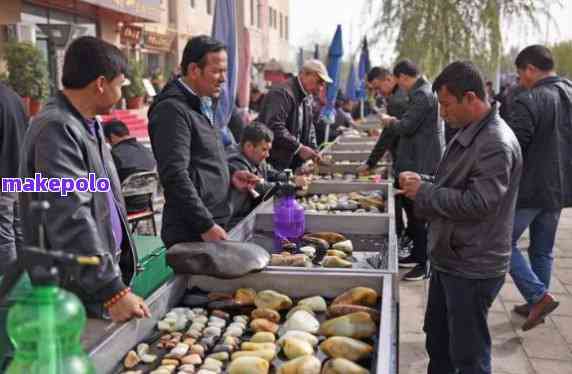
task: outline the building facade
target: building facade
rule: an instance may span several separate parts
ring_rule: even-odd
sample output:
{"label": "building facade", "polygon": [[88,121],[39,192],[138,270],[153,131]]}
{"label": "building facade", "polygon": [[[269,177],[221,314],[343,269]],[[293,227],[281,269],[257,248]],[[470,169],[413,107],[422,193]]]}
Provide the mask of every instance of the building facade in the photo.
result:
{"label": "building facade", "polygon": [[[216,0],[2,0],[2,10],[0,14],[0,57],[2,53],[2,44],[11,39],[32,42],[41,49],[47,59],[53,87],[59,87],[65,47],[74,38],[84,35],[99,37],[118,46],[130,57],[144,62],[148,77],[160,71],[166,79],[177,70],[187,40],[192,36],[211,33]],[[289,39],[290,29],[289,0],[235,0],[237,8],[238,45],[244,40],[244,33],[249,32],[253,65],[259,68],[271,59],[290,65],[290,50]],[[0,72],[4,69],[0,61]]]}

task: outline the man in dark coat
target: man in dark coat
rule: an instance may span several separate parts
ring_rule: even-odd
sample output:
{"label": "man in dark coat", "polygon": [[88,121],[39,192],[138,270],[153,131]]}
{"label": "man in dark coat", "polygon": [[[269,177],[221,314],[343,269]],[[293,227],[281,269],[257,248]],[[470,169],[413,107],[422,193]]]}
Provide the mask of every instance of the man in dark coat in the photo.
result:
{"label": "man in dark coat", "polygon": [[[0,161],[0,178],[14,178],[19,176],[18,168],[24,135],[28,126],[28,119],[20,97],[6,85],[0,82]],[[13,265],[16,259],[17,250],[23,241],[18,213],[18,197],[16,193],[12,193],[0,190],[0,276]]]}
{"label": "man in dark coat", "polygon": [[[50,205],[45,223],[47,247],[55,249],[69,251],[79,255],[99,257],[101,264],[97,267],[85,267],[78,276],[74,268],[61,274],[62,286],[78,295],[86,307],[88,315],[95,317],[109,316],[115,321],[123,321],[133,318],[149,317],[150,313],[144,301],[129,290],[136,272],[137,255],[131,238],[119,180],[101,126],[95,117],[99,114],[108,114],[112,107],[120,100],[127,60],[116,47],[100,39],[86,36],[74,40],[67,49],[63,66],[62,83],[64,90],[51,99],[33,120],[25,137],[20,170],[21,178],[34,178],[38,173],[43,178],[51,178],[49,191],[21,193],[22,218],[26,244],[37,244],[37,214],[29,210],[33,201],[47,200]],[[94,190],[81,187],[78,180],[87,178],[90,173],[99,179],[107,179],[107,188]],[[64,181],[59,188],[53,186],[52,180],[75,179],[76,187],[64,194]]]}
{"label": "man in dark coat", "polygon": [[[524,157],[523,172],[514,220],[513,245],[510,274],[527,304],[515,306],[515,312],[527,317],[522,330],[528,330],[543,322],[545,317],[557,307],[558,303],[549,292],[554,255],[554,245],[561,209],[572,206],[572,82],[556,75],[554,59],[550,50],[542,45],[533,45],[522,50],[517,57],[515,62],[522,86],[528,89],[518,95],[515,99],[509,123],[519,141]],[[530,245],[528,249],[530,263],[525,260],[517,245],[519,239],[527,228],[530,232]]]}
{"label": "man in dark coat", "polygon": [[274,139],[269,161],[272,166],[279,170],[294,169],[301,165],[306,160],[319,158],[315,136],[315,130],[313,122],[312,105],[312,96],[318,96],[321,90],[325,88],[326,83],[332,82],[323,63],[317,60],[307,60],[303,66],[298,76],[290,79],[285,83],[273,86],[264,98],[258,120],[267,125],[274,135]]}
{"label": "man in dark coat", "polygon": [[432,268],[424,326],[427,352],[429,356],[428,374],[491,374],[491,339],[487,321],[488,311],[503,285],[510,261],[512,224],[522,169],[522,156],[518,142],[512,131],[500,117],[496,107],[492,107],[487,99],[482,75],[472,63],[454,62],[445,68],[432,85],[438,94],[442,117],[459,130],[449,144],[433,178],[413,172],[400,173],[400,185],[405,195],[415,201],[416,213],[429,220],[429,246]]}
{"label": "man in dark coat", "polygon": [[[436,167],[441,158],[444,148],[444,134],[443,123],[439,117],[437,97],[432,91],[430,83],[422,77],[416,65],[407,59],[398,63],[393,70],[393,74],[396,78],[401,89],[409,94],[409,104],[407,109],[400,119],[384,114],[381,118],[386,130],[399,136],[399,141],[396,153],[395,170],[399,173],[406,170],[424,174],[433,174]],[[413,267],[411,271],[404,276],[404,280],[420,280],[425,277],[427,256],[427,236],[426,221],[416,216],[412,200],[406,199],[403,202],[404,209],[410,209],[408,217],[412,217],[408,225],[413,241],[412,254],[408,257],[400,260],[400,267]]]}
{"label": "man in dark coat", "polygon": [[149,110],[149,133],[154,154],[157,161],[159,177],[164,189],[165,201],[161,237],[167,248],[179,242],[227,240],[228,236],[224,228],[230,218],[230,209],[228,195],[231,185],[241,190],[252,189],[259,178],[248,172],[240,171],[230,175],[220,127],[214,121],[213,99],[219,98],[227,71],[227,54],[225,45],[210,37],[198,36],[189,40],[184,51],[181,64],[182,76],[170,82],[155,99]]}

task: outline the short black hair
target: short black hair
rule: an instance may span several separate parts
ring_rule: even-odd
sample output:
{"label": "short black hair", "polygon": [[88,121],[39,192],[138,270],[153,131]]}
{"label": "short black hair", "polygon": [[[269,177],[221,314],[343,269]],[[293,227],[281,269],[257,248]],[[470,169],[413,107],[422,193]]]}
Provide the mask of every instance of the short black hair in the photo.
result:
{"label": "short black hair", "polygon": [[404,75],[412,77],[417,77],[420,73],[420,72],[416,64],[412,61],[408,59],[406,59],[401,61],[396,64],[393,70],[393,74],[396,78],[403,74]]}
{"label": "short black hair", "polygon": [[384,79],[388,76],[392,74],[390,70],[382,67],[374,67],[368,72],[367,77],[367,82],[371,82],[374,80],[379,79],[383,80]]}
{"label": "short black hair", "polygon": [[245,127],[242,133],[241,144],[243,146],[248,142],[256,146],[263,141],[268,142],[272,142],[274,137],[272,132],[267,126],[260,122],[255,121]]}
{"label": "short black hair", "polygon": [[69,46],[65,53],[62,76],[62,84],[64,88],[71,89],[80,89],[84,88],[99,77],[104,76],[109,82],[121,74],[126,74],[128,67],[128,63],[126,58],[120,50],[115,46],[101,39],[89,36],[84,36],[74,40]]}
{"label": "short black hair", "polygon": [[461,101],[465,93],[471,91],[480,99],[486,101],[485,85],[483,77],[479,70],[472,62],[466,61],[456,61],[447,66],[439,75],[433,83],[433,91],[438,92],[442,87],[446,87],[449,92],[456,97],[458,101]]}
{"label": "short black hair", "polygon": [[191,63],[195,63],[201,68],[205,67],[207,60],[207,55],[210,53],[214,53],[227,50],[226,46],[218,40],[205,35],[200,35],[190,39],[185,46],[181,63],[181,72],[183,76],[187,74],[188,67]]}
{"label": "short black hair", "polygon": [[554,70],[555,64],[554,58],[551,51],[546,47],[542,45],[531,45],[522,50],[518,55],[515,61],[515,64],[518,69],[525,69],[527,65],[532,65],[542,71],[546,72]]}
{"label": "short black hair", "polygon": [[122,121],[118,120],[111,120],[103,123],[103,128],[104,134],[107,139],[111,139],[111,135],[115,135],[121,137],[130,135],[129,129]]}

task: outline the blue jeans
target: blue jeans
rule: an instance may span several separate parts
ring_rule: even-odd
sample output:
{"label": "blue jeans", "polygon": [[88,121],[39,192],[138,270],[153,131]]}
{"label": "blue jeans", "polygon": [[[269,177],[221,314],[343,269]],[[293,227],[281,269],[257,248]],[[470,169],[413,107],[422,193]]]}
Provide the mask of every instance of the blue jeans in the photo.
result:
{"label": "blue jeans", "polygon": [[[515,213],[512,242],[512,252],[510,274],[523,297],[529,305],[539,302],[545,294],[549,288],[554,256],[554,243],[561,210],[525,209],[517,209]],[[529,264],[517,247],[517,242],[527,228],[529,228],[530,238],[530,245],[528,250]]]}
{"label": "blue jeans", "polygon": [[427,374],[491,374],[491,339],[487,321],[488,311],[503,285],[505,277],[486,279],[468,279],[455,276],[433,269],[430,281],[428,301],[425,318],[424,329],[426,336],[426,348],[430,359]]}

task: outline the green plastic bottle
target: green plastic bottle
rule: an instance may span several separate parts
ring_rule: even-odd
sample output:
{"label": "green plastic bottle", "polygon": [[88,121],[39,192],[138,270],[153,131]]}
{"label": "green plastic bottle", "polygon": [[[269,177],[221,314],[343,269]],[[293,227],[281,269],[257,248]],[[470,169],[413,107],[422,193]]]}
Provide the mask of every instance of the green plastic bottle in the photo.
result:
{"label": "green plastic bottle", "polygon": [[36,286],[29,292],[28,296],[15,303],[9,311],[7,324],[8,334],[15,348],[15,356],[7,370],[7,374],[95,374],[95,369],[81,345],[80,337],[86,322],[86,315],[84,307],[78,298],[74,295],[53,285]]}

